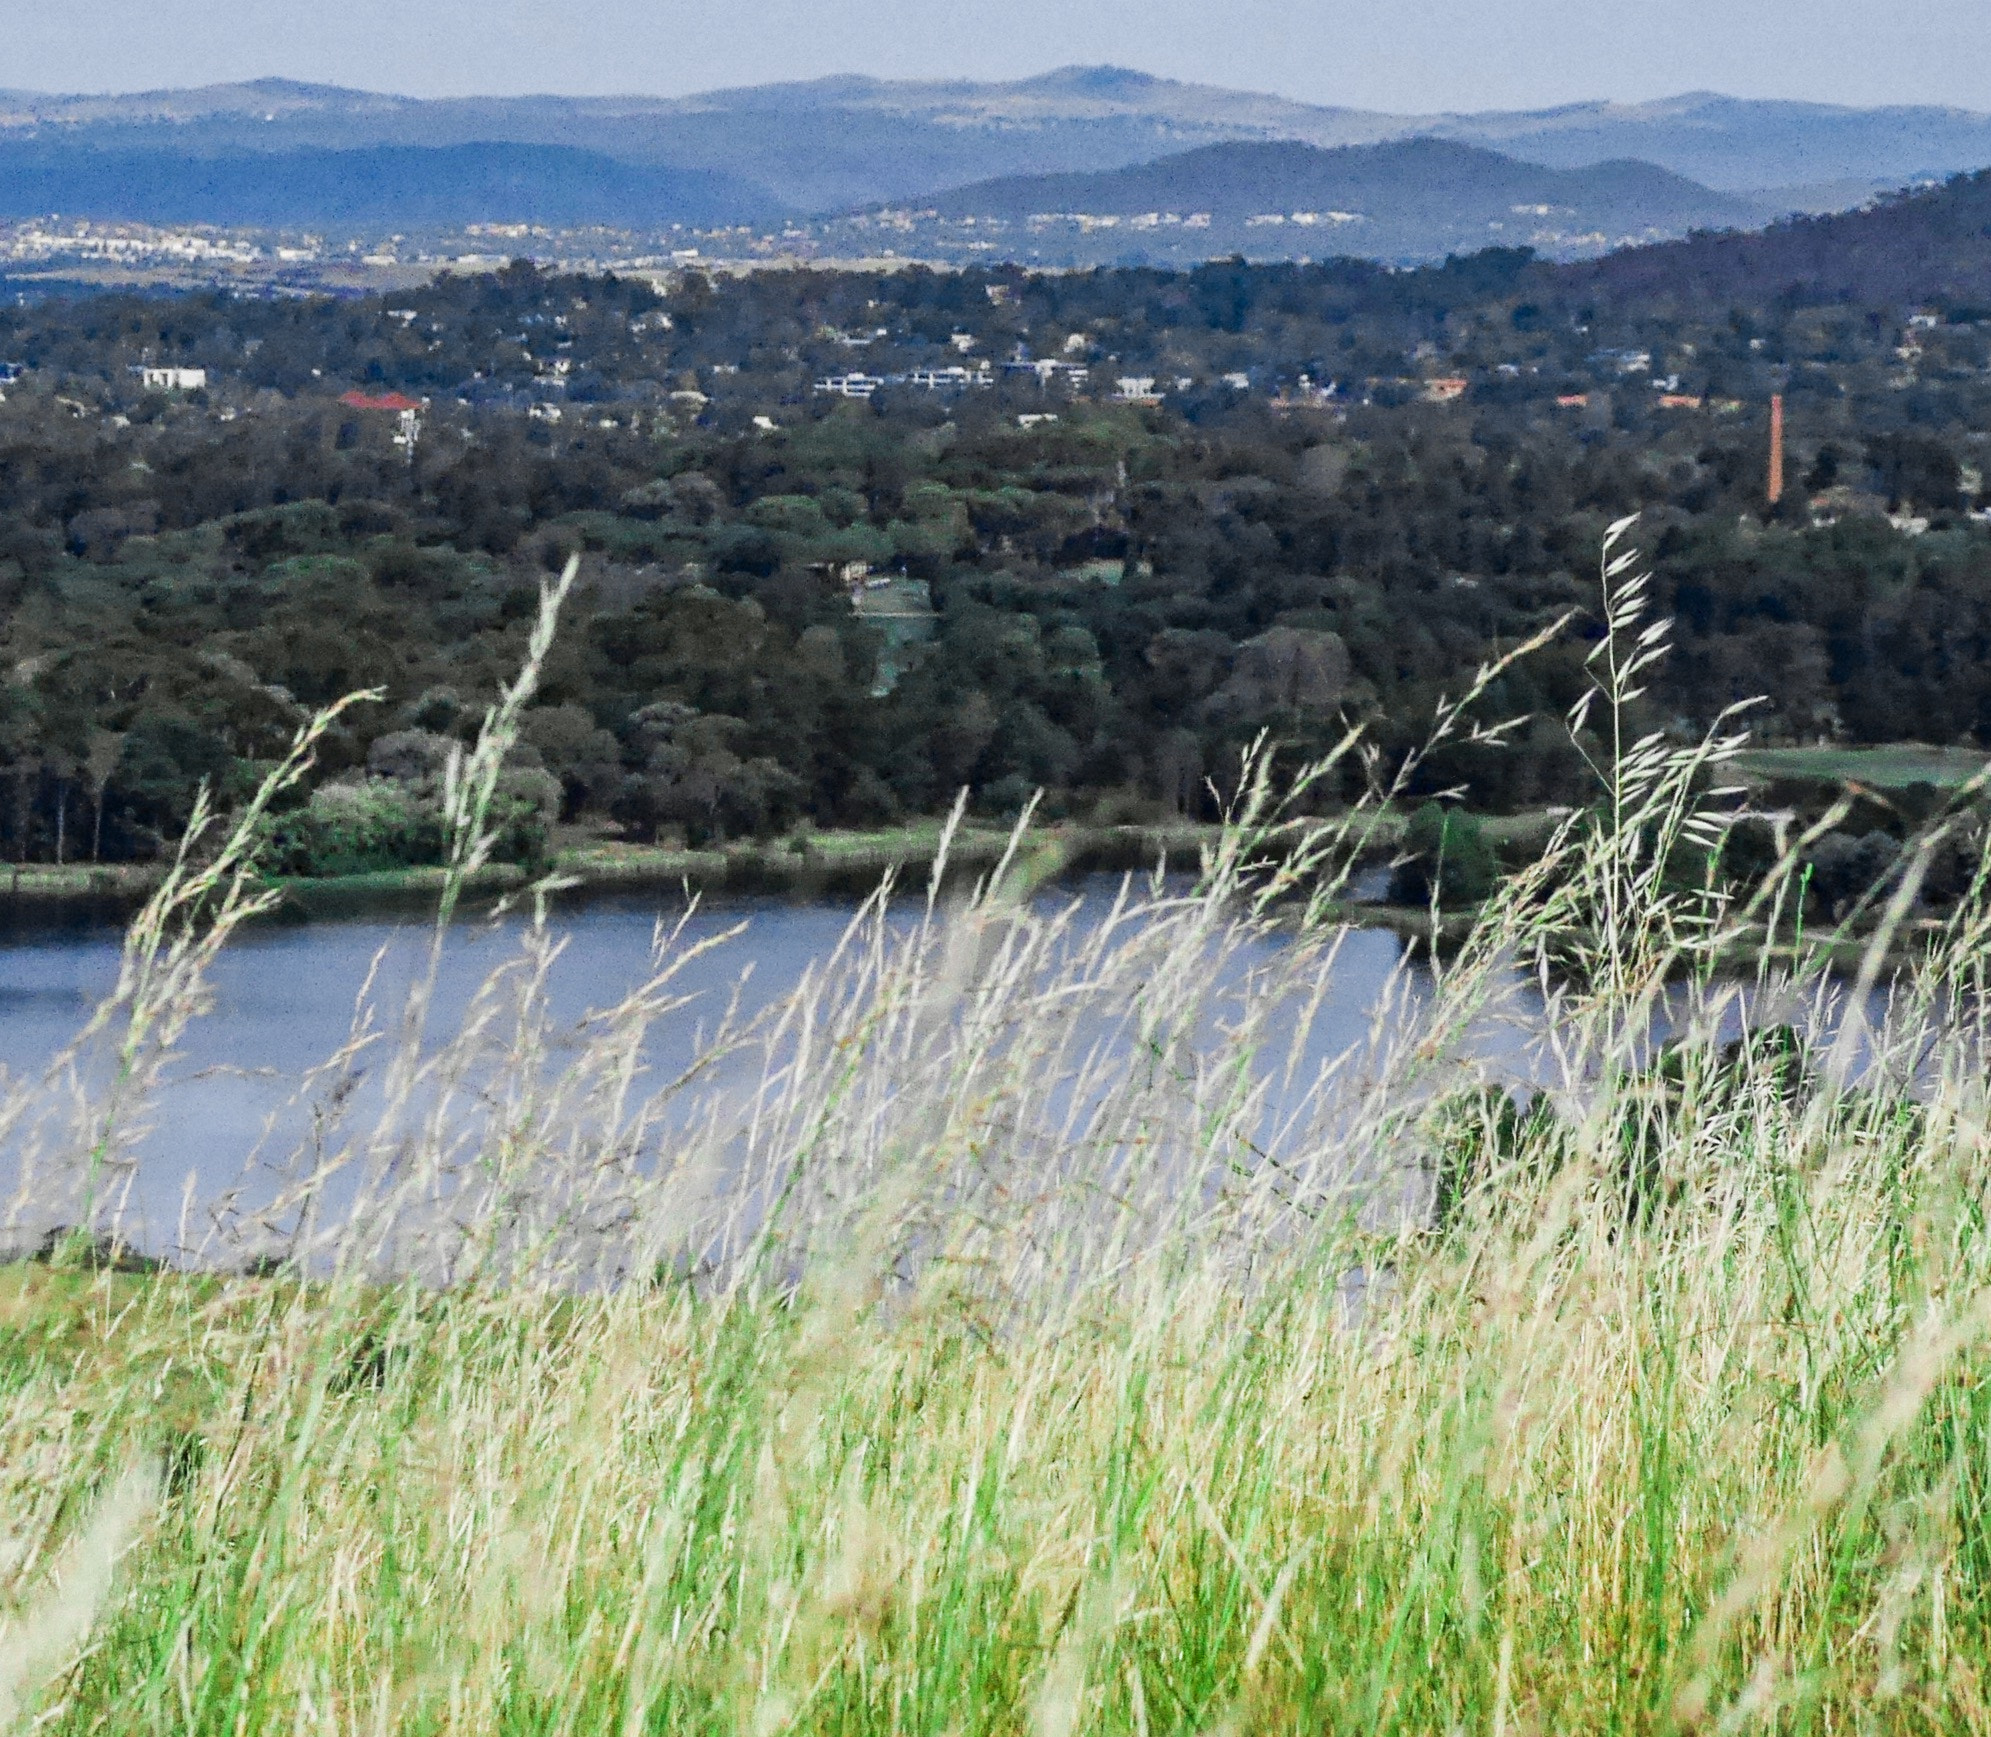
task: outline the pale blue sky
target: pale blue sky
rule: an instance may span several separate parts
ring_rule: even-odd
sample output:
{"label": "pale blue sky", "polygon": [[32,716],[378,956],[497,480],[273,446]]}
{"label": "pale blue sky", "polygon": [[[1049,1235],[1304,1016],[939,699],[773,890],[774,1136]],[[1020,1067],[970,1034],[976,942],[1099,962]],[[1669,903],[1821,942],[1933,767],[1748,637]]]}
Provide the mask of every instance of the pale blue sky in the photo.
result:
{"label": "pale blue sky", "polygon": [[1402,111],[1537,106],[1601,96],[1636,99],[1699,89],[1855,103],[1942,102],[1991,111],[1991,0],[1538,0],[585,0],[0,0],[0,85],[41,90],[135,90],[277,75],[425,95],[527,92],[672,94],[845,71],[909,77],[1013,78],[1071,62],[1115,62],[1170,76],[1279,92],[1299,99]]}

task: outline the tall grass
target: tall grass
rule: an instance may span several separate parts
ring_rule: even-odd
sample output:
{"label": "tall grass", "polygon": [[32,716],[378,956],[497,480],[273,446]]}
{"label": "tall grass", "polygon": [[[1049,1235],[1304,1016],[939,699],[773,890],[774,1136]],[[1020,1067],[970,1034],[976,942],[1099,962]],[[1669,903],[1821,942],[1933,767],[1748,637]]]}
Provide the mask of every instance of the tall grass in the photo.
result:
{"label": "tall grass", "polygon": [[[119,1272],[119,1206],[175,1036],[201,1008],[207,964],[257,898],[239,847],[198,848],[135,930],[119,991],[79,1048],[6,1101],[23,1236],[74,1227],[0,1277],[0,1714],[44,1731],[242,1732],[1942,1730],[1990,1727],[1991,1248],[1984,1231],[1983,884],[1895,976],[1916,871],[1883,897],[1868,965],[1848,983],[1788,952],[1797,839],[1758,890],[1731,896],[1712,866],[1741,809],[1720,778],[1738,732],[1684,747],[1626,732],[1644,669],[1663,646],[1619,529],[1607,551],[1596,694],[1576,723],[1606,742],[1601,803],[1502,891],[1457,950],[1397,975],[1353,1049],[1321,1041],[1342,932],[1331,899],[1389,791],[1331,827],[1294,818],[1261,757],[1196,880],[1130,881],[1109,908],[1057,895],[1029,831],[971,895],[888,887],[856,914],[840,950],[759,1014],[686,1005],[684,931],[659,930],[650,977],[575,1033],[555,1030],[545,992],[560,946],[539,888],[519,951],[444,1031],[424,990],[387,1018],[363,1006],[348,1044],[309,1079],[310,1137],[186,1212],[165,1271]],[[558,613],[550,591],[531,663],[457,776],[457,869],[475,866],[481,808]],[[706,1021],[695,1066],[655,1078],[646,1038],[692,1016]],[[1462,733],[1493,671],[1439,720]]]}

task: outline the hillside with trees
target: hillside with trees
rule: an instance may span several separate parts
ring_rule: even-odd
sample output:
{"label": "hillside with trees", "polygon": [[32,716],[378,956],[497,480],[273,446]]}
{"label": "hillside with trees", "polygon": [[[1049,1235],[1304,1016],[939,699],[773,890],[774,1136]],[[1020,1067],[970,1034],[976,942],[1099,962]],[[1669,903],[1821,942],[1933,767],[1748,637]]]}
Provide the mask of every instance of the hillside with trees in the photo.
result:
{"label": "hillside with trees", "polygon": [[[1859,300],[1857,263],[1830,297],[1688,297],[1498,251],[1404,273],[1357,262],[1169,271],[682,274],[670,284],[551,277],[524,266],[379,300],[85,297],[0,310],[0,661],[0,852],[17,860],[140,859],[169,848],[200,785],[239,792],[315,704],[364,686],[385,696],[348,714],[278,842],[292,868],[350,867],[432,854],[437,769],[516,663],[541,578],[578,552],[583,578],[507,790],[513,853],[530,857],[561,824],[641,839],[707,840],[928,816],[968,787],[976,813],[1005,817],[1041,788],[1049,814],[1097,820],[1206,816],[1261,731],[1290,765],[1358,722],[1389,766],[1481,661],[1568,616],[1559,640],[1503,678],[1486,715],[1526,718],[1507,747],[1451,751],[1422,769],[1419,793],[1464,786],[1482,811],[1584,800],[1590,777],[1561,724],[1596,632],[1594,562],[1603,526],[1636,511],[1678,645],[1648,696],[1654,724],[1689,731],[1745,698],[1764,742],[1991,744],[1991,527],[1983,517],[1991,408],[1991,322],[1967,299],[1972,241],[1938,245],[1983,194],[1970,181],[1863,219],[1889,236],[1920,220],[1939,294]],[[1770,394],[1788,404],[1790,489],[1765,500]],[[1713,274],[1729,256],[1719,237],[1652,255]]]}
{"label": "hillside with trees", "polygon": [[1712,300],[1752,307],[1769,303],[1871,305],[1934,302],[1991,307],[1991,169],[1955,178],[1939,189],[1895,195],[1857,212],[1788,218],[1759,233],[1695,237],[1686,242],[1627,252],[1600,262],[1574,279],[1634,306],[1670,303],[1683,307]]}

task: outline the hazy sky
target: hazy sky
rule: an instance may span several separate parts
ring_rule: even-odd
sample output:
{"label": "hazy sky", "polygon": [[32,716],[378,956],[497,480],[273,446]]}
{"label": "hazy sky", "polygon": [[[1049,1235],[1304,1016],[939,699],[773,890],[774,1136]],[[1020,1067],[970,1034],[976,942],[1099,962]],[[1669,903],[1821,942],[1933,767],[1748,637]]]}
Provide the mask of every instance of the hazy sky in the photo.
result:
{"label": "hazy sky", "polygon": [[1700,89],[1856,103],[1945,102],[1991,111],[1991,0],[1522,0],[585,0],[0,0],[0,85],[41,90],[137,90],[275,75],[423,95],[536,92],[669,94],[850,71],[901,77],[1011,78],[1074,62],[1126,64],[1167,76],[1266,90],[1308,100],[1405,111],[1534,106],[1601,96],[1640,98]]}

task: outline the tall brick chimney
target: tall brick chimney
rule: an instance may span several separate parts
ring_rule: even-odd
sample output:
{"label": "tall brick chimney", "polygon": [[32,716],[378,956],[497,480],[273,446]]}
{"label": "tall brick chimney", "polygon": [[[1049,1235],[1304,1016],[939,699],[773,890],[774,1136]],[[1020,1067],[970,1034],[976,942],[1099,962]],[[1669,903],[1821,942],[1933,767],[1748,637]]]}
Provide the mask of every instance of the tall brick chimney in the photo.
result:
{"label": "tall brick chimney", "polygon": [[1781,394],[1774,394],[1771,399],[1770,448],[1767,493],[1768,503],[1773,507],[1779,503],[1784,493],[1784,402]]}

